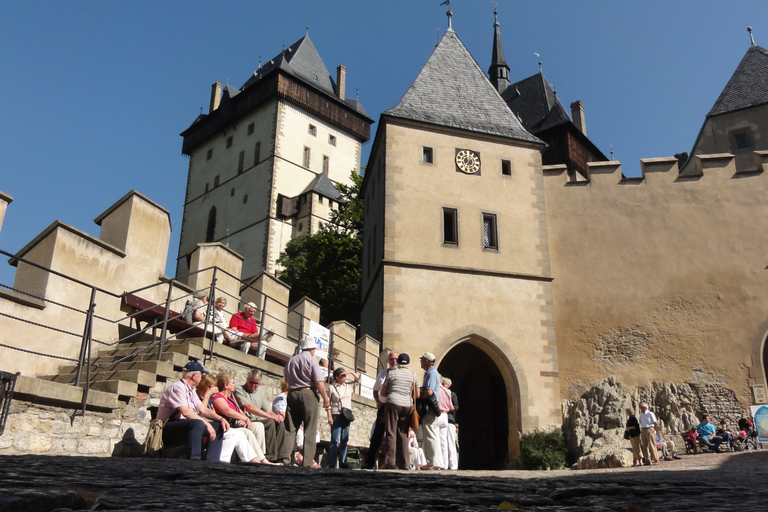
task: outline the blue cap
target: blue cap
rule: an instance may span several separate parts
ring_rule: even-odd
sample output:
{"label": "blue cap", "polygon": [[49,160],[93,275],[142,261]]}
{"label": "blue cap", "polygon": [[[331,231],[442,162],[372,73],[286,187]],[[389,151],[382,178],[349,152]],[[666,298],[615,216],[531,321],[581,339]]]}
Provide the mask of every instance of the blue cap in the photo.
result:
{"label": "blue cap", "polygon": [[208,374],[209,372],[205,370],[202,364],[196,361],[190,361],[183,367],[183,371],[188,372],[193,372],[198,371],[204,374]]}
{"label": "blue cap", "polygon": [[398,365],[407,365],[410,363],[410,359],[409,355],[405,353],[401,353],[399,356],[397,361]]}

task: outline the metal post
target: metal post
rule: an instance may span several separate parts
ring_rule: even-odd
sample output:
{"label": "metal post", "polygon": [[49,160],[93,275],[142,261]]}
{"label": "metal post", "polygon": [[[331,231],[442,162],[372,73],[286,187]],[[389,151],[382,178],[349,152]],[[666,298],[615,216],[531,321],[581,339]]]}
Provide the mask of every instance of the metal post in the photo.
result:
{"label": "metal post", "polygon": [[[217,279],[216,275],[218,268],[214,266],[212,280],[209,292],[208,301],[205,314],[205,320],[203,325],[204,329],[204,340],[207,335],[207,329],[209,324],[209,320],[213,318],[212,311],[215,301],[216,286],[215,286]],[[205,364],[212,359],[216,334],[215,329],[212,327],[211,332],[211,338],[209,346],[209,354],[204,356],[203,363]],[[215,322],[210,322],[210,326],[214,326]]]}
{"label": "metal post", "polygon": [[161,336],[160,341],[158,347],[157,360],[160,361],[162,357],[163,347],[166,338],[167,330],[167,326],[169,314],[174,280],[172,278],[169,282],[169,286],[166,299],[165,306],[164,317],[162,325]]}
{"label": "metal post", "polygon": [[266,308],[267,296],[262,292],[260,292],[262,296],[261,303],[261,314],[259,334],[258,341],[258,345],[256,354],[259,359],[265,360],[266,356],[266,347],[263,348],[264,324],[266,317]]}
{"label": "metal post", "polygon": [[328,356],[328,374],[327,379],[330,384],[331,381],[331,376],[335,369],[335,362],[333,359],[334,340],[336,335],[335,333],[331,331],[330,334],[329,344],[327,358]]}
{"label": "metal post", "polygon": [[89,390],[91,374],[91,367],[90,363],[91,359],[91,354],[93,322],[93,311],[96,305],[92,299],[89,311],[90,319],[88,323],[88,332],[87,359],[89,363],[86,367],[86,381],[83,390],[83,394],[81,408],[81,413],[84,417],[86,408]]}
{"label": "metal post", "polygon": [[88,309],[86,316],[78,363],[75,385],[79,387],[81,383],[82,369],[85,363],[87,347],[90,345],[90,339],[91,325],[93,317],[93,313],[96,289],[92,286]]}

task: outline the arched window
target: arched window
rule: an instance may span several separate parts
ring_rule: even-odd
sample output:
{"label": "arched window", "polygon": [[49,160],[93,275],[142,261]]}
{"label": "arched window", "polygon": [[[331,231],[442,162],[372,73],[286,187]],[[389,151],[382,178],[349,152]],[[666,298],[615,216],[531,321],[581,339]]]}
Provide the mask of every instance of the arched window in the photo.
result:
{"label": "arched window", "polygon": [[215,238],[216,218],[216,207],[212,206],[209,213],[205,239],[206,243],[213,242]]}

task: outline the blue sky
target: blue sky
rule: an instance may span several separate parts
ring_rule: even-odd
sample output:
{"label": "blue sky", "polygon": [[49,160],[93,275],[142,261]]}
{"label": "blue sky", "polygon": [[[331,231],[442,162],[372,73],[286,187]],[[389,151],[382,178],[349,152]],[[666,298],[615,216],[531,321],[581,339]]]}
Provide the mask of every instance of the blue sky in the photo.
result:
{"label": "blue sky", "polygon": [[[14,197],[0,232],[0,249],[16,252],[56,219],[98,236],[93,219],[133,188],[170,210],[173,228],[167,273],[172,273],[178,247],[188,160],[181,155],[181,133],[209,103],[210,85],[217,80],[239,88],[259,65],[302,37],[308,22],[310,36],[332,75],[340,62],[347,67],[347,97],[356,93],[372,119],[399,102],[448,25],[440,0],[229,1],[100,2],[31,0],[1,3],[0,17],[0,190]],[[607,156],[612,149],[627,175],[639,174],[639,159],[666,156],[690,150],[706,114],[750,45],[746,27],[751,24],[757,44],[768,47],[768,1],[689,0],[635,2],[552,0],[498,0],[499,20],[512,82],[538,72],[536,52],[542,55],[544,73],[566,106],[580,98],[585,104],[588,135]],[[453,0],[453,29],[484,70],[490,64],[494,2],[488,0]],[[0,283],[12,284],[13,268],[0,261]],[[367,160],[370,142],[364,146],[363,163]]]}

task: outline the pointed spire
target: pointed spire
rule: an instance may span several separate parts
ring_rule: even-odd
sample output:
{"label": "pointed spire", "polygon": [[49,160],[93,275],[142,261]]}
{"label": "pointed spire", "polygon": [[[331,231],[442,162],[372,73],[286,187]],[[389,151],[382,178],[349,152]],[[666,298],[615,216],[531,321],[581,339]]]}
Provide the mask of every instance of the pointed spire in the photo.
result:
{"label": "pointed spire", "polygon": [[494,8],[494,30],[492,54],[492,60],[488,72],[492,84],[501,95],[509,85],[509,72],[510,68],[506,64],[497,15],[497,10]]}
{"label": "pointed spire", "polygon": [[748,25],[747,29],[751,41],[751,45],[752,47],[756,46],[752,32],[752,27]]}

